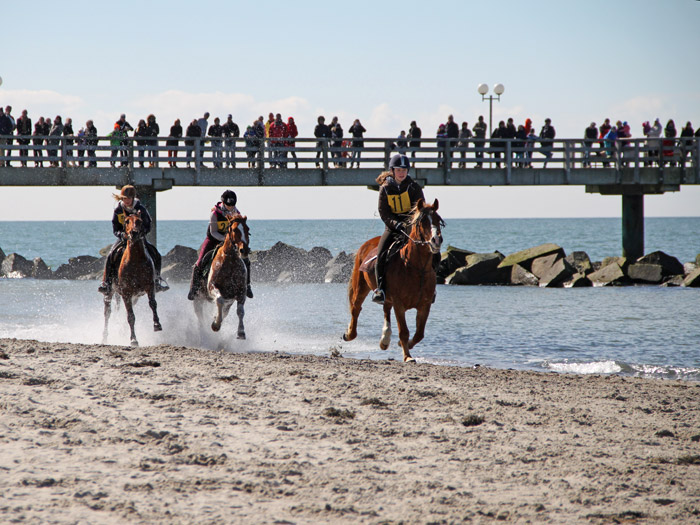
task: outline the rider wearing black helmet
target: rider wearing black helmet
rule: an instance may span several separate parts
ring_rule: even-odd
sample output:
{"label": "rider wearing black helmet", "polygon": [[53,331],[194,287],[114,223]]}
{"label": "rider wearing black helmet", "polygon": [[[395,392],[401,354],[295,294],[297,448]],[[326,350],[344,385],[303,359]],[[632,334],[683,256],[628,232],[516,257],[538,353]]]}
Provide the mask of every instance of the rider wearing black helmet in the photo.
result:
{"label": "rider wearing black helmet", "polygon": [[384,273],[386,260],[386,252],[396,237],[407,235],[404,223],[418,200],[424,197],[422,189],[408,174],[410,166],[409,160],[404,154],[396,154],[391,159],[389,165],[390,171],[386,171],[380,174],[376,180],[380,186],[379,193],[378,209],[381,219],[387,226],[379,241],[375,270],[377,283],[377,287],[374,291],[372,299],[374,303],[383,304],[385,297]]}
{"label": "rider wearing black helmet", "polygon": [[[198,259],[193,268],[188,299],[193,301],[199,288],[202,272],[201,263],[205,255],[212,250],[225,239],[231,219],[242,214],[236,207],[237,197],[234,191],[230,190],[226,190],[221,196],[221,200],[212,208],[209,225],[207,229],[206,238],[200,247]],[[241,254],[247,270],[247,298],[253,298],[253,294],[250,282],[250,268],[249,251]],[[247,228],[243,228],[242,234],[246,242],[246,247],[248,244],[248,238]]]}

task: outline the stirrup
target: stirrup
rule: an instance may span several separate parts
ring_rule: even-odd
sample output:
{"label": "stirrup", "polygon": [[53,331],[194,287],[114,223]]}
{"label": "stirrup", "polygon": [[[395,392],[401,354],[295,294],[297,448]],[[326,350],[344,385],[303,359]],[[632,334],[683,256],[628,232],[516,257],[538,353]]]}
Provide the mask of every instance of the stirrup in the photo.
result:
{"label": "stirrup", "polygon": [[378,288],[379,289],[374,290],[373,293],[372,301],[375,303],[379,304],[383,304],[385,300],[385,296],[384,291]]}
{"label": "stirrup", "polygon": [[169,290],[169,286],[166,281],[161,278],[162,277],[159,277],[155,279],[155,290],[156,292],[165,291]]}

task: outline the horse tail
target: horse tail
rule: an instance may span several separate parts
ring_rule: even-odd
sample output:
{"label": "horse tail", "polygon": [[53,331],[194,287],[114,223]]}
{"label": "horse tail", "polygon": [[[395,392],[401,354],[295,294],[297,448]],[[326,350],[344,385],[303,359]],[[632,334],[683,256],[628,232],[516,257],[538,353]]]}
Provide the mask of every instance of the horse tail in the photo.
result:
{"label": "horse tail", "polygon": [[353,302],[353,296],[360,287],[361,274],[360,267],[363,261],[362,260],[361,250],[358,250],[355,256],[353,268],[350,281],[348,287],[348,300],[350,306]]}

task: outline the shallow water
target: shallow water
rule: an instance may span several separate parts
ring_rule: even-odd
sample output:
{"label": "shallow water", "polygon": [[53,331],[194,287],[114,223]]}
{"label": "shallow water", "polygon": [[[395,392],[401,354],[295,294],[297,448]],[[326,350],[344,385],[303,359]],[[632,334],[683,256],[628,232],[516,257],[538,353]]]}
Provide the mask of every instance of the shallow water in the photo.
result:
{"label": "shallow water", "polygon": [[[485,286],[467,287],[438,286],[438,298],[431,311],[424,340],[411,351],[419,362],[461,366],[481,366],[563,372],[613,374],[700,381],[700,326],[697,322],[698,289],[649,287],[557,289]],[[235,308],[218,335],[198,326],[184,283],[173,283],[170,291],[158,295],[159,312],[164,332],[153,333],[151,313],[145,298],[136,305],[138,342],[143,346],[163,343],[240,352],[281,352],[326,355],[337,349],[344,357],[401,360],[401,352],[396,343],[397,330],[394,323],[394,338],[388,351],[378,350],[382,324],[381,308],[367,300],[359,319],[359,339],[344,343],[341,338],[349,320],[345,284],[255,284],[255,298],[246,302],[246,341],[237,341]],[[0,336],[58,342],[101,343],[103,323],[102,300],[95,281],[39,281],[31,279],[0,279]],[[129,334],[123,306],[113,311],[108,344],[129,345]],[[415,318],[409,313],[409,325],[412,330]]]}

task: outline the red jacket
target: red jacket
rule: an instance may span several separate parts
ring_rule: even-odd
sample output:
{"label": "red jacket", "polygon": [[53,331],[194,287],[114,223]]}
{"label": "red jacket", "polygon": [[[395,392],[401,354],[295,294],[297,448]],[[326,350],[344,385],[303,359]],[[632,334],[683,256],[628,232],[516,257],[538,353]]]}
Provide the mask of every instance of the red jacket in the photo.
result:
{"label": "red jacket", "polygon": [[[288,121],[287,128],[287,132],[285,137],[292,138],[296,138],[298,135],[298,131],[295,122],[291,116]],[[286,145],[289,147],[294,147],[295,143],[294,141],[288,141]]]}
{"label": "red jacket", "polygon": [[279,122],[275,121],[270,125],[269,132],[269,138],[281,138],[287,136],[287,125],[283,122]]}

